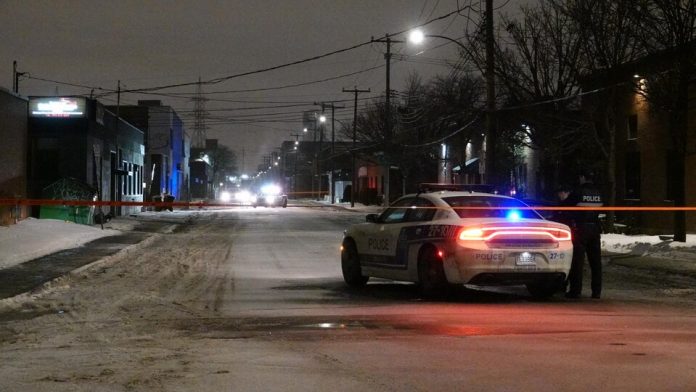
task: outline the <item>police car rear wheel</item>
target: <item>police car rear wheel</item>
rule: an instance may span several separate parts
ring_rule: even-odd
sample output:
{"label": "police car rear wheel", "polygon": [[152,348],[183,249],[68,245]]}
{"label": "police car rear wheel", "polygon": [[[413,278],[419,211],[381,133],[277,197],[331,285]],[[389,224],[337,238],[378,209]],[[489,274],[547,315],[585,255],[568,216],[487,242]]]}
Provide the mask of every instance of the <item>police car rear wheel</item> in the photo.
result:
{"label": "police car rear wheel", "polygon": [[355,244],[352,241],[348,240],[343,242],[343,250],[341,253],[341,263],[344,280],[349,287],[362,287],[368,282],[369,277],[362,275],[359,257]]}
{"label": "police car rear wheel", "polygon": [[441,258],[437,255],[437,250],[432,248],[422,250],[418,263],[418,269],[419,287],[422,294],[427,297],[437,297],[445,294],[448,287],[448,283],[445,274]]}

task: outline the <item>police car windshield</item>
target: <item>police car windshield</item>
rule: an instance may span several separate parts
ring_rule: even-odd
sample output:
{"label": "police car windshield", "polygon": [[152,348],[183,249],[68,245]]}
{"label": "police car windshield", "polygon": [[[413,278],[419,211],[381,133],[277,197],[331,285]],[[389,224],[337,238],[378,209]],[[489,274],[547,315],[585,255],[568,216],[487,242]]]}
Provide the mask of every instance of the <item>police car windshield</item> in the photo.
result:
{"label": "police car windshield", "polygon": [[[512,216],[516,219],[543,219],[539,214],[532,210],[528,209],[523,209],[515,210],[515,208],[525,208],[529,206],[517,200],[499,197],[475,196],[459,196],[455,197],[447,197],[441,198],[453,208],[460,218],[509,218]],[[486,207],[490,209],[469,209],[466,207]]]}

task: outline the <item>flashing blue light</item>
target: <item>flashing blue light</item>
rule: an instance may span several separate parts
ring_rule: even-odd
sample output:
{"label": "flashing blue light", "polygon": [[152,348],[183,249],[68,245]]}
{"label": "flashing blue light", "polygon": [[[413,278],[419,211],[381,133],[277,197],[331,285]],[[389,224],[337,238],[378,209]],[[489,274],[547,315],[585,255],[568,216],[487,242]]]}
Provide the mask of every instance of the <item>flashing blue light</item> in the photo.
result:
{"label": "flashing blue light", "polygon": [[517,210],[509,210],[507,214],[506,213],[506,218],[511,221],[518,221],[521,219],[521,215],[519,211]]}

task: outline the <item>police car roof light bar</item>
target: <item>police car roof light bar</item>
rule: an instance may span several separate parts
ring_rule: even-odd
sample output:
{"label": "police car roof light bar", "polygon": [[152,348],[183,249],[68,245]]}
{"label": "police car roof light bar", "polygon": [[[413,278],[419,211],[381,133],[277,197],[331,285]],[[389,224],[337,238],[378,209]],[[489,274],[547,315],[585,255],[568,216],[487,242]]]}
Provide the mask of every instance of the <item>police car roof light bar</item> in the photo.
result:
{"label": "police car roof light bar", "polygon": [[487,193],[494,194],[495,190],[494,186],[487,184],[460,184],[438,183],[421,183],[418,187],[418,193],[426,193],[444,191],[470,192]]}

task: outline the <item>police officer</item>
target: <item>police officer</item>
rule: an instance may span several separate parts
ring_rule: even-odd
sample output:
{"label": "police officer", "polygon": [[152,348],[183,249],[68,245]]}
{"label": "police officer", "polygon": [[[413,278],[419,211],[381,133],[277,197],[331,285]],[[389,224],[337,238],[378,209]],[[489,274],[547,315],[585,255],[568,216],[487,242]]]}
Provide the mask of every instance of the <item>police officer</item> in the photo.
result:
{"label": "police officer", "polygon": [[[569,282],[569,290],[566,294],[566,298],[579,298],[582,290],[583,270],[584,259],[586,254],[590,266],[592,298],[598,299],[601,295],[602,285],[601,243],[600,239],[601,229],[598,211],[587,210],[572,213],[573,255],[570,273],[568,278]],[[579,187],[570,193],[562,205],[585,207],[603,207],[603,200],[600,192],[593,183],[593,175],[589,171],[579,175]]]}

